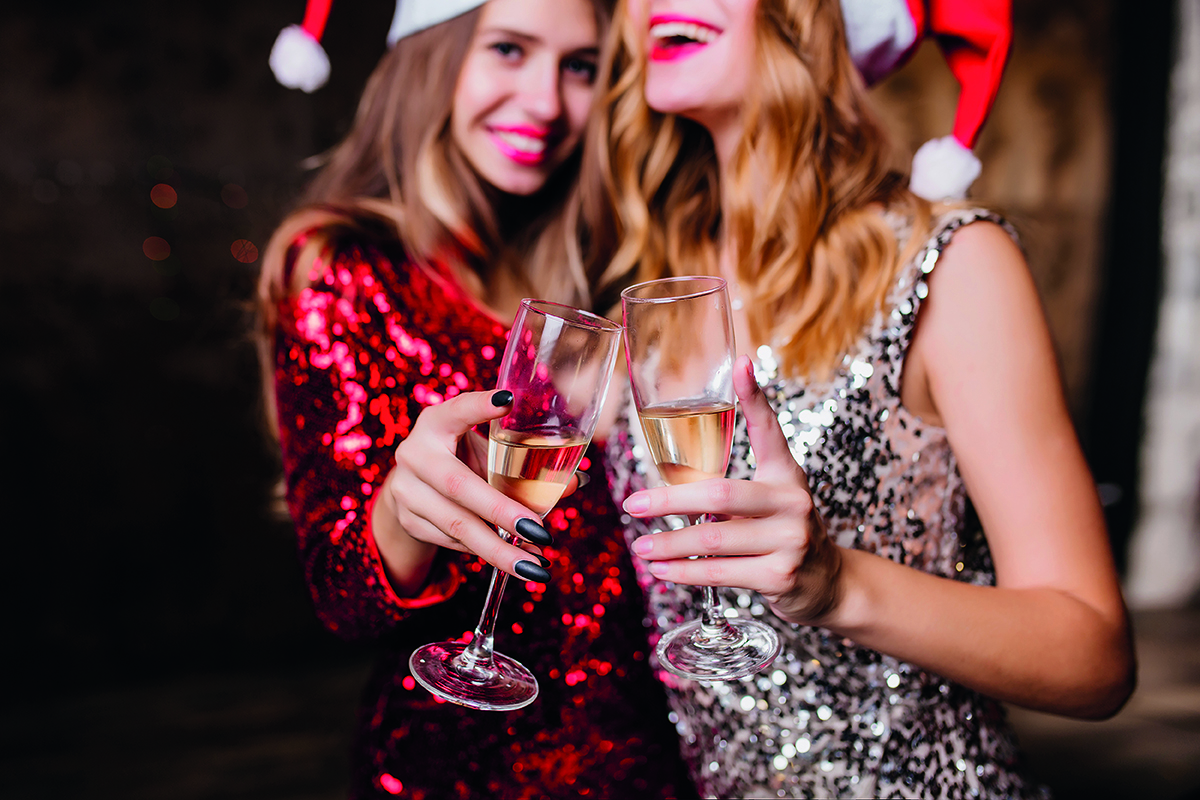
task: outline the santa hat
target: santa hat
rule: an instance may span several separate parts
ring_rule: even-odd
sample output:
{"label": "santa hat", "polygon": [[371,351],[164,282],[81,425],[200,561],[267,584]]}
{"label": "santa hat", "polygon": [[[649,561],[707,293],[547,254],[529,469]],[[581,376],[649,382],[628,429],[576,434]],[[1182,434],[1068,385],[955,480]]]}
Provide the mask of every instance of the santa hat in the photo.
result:
{"label": "santa hat", "polygon": [[[331,0],[308,0],[303,24],[289,26],[280,33],[271,51],[269,64],[278,81],[288,88],[298,88],[310,93],[324,84],[328,79],[330,68],[329,60],[320,42],[330,10]],[[397,0],[397,6],[387,38],[389,46],[411,34],[456,17],[483,4],[487,0]]]}
{"label": "santa hat", "polygon": [[1010,50],[1012,35],[1011,0],[841,0],[850,54],[869,85],[878,81],[903,65],[917,49],[924,37],[934,37],[943,53],[950,70],[961,88],[952,135],[925,142],[913,158],[911,188],[915,193],[930,200],[961,199],[981,170],[981,164],[971,151],[995,99]]}

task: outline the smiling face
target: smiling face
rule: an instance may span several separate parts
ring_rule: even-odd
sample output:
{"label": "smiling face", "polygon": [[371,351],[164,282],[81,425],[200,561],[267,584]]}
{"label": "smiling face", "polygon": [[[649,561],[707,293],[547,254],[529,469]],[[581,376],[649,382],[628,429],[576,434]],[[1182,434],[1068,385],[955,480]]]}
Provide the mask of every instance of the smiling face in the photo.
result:
{"label": "smiling face", "polygon": [[639,0],[641,15],[638,24],[644,25],[648,58],[645,83],[646,102],[656,111],[688,117],[703,125],[717,136],[715,128],[737,119],[749,86],[754,65],[755,22],[758,0]]}
{"label": "smiling face", "polygon": [[540,190],[550,176],[576,149],[585,126],[591,100],[599,46],[595,12],[591,0],[491,0],[485,4],[456,85],[451,116],[451,135],[478,175],[498,189],[514,195],[530,195]]}

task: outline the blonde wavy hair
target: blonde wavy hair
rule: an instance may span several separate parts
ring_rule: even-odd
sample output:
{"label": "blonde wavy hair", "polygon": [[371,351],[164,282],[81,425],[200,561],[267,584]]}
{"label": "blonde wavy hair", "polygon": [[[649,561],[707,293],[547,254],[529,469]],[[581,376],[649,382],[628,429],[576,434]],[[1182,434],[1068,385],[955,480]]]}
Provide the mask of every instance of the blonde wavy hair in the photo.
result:
{"label": "blonde wavy hair", "polygon": [[[743,134],[724,176],[720,175],[712,139],[703,127],[685,118],[653,111],[645,102],[646,31],[638,28],[621,0],[608,49],[612,54],[600,76],[599,111],[587,145],[581,199],[586,226],[585,257],[601,302],[613,302],[624,284],[671,275],[719,273],[717,246],[723,235],[733,244],[737,278],[753,340],[775,346],[782,369],[790,375],[829,376],[884,302],[900,264],[914,255],[929,227],[930,205],[907,190],[907,177],[889,167],[890,154],[884,133],[871,112],[865,86],[848,54],[839,0],[759,0],[756,15],[756,78],[743,107]],[[899,252],[895,234],[880,211],[885,208],[912,217],[915,229],[905,253]]]}

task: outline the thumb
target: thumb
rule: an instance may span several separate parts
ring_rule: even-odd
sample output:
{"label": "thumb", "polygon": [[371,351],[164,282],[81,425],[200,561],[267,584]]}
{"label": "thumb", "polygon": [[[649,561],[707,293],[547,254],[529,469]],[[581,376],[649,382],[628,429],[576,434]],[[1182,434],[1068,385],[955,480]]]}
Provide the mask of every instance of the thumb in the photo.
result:
{"label": "thumb", "polygon": [[757,462],[757,469],[770,471],[779,469],[794,470],[797,464],[777,419],[775,411],[757,383],[751,361],[748,356],[740,356],[735,364],[733,371],[734,386],[747,424],[750,442]]}

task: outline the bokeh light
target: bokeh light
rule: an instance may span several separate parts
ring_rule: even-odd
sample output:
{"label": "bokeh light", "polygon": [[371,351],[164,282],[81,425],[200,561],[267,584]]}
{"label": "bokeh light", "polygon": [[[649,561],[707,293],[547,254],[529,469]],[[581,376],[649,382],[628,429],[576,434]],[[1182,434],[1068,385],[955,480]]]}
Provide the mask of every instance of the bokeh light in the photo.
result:
{"label": "bokeh light", "polygon": [[250,240],[240,239],[231,244],[231,252],[234,258],[241,263],[250,264],[257,261],[259,254],[258,249]]}
{"label": "bokeh light", "polygon": [[153,187],[150,194],[152,203],[160,208],[167,209],[174,207],[178,200],[177,192],[169,184],[161,183]]}
{"label": "bokeh light", "polygon": [[170,256],[171,250],[169,243],[163,238],[155,236],[151,236],[146,239],[143,244],[143,251],[146,257],[154,261],[162,261]]}
{"label": "bokeh light", "polygon": [[231,208],[238,209],[245,208],[249,201],[247,192],[239,185],[231,183],[225,185],[222,189],[221,196],[224,203]]}

